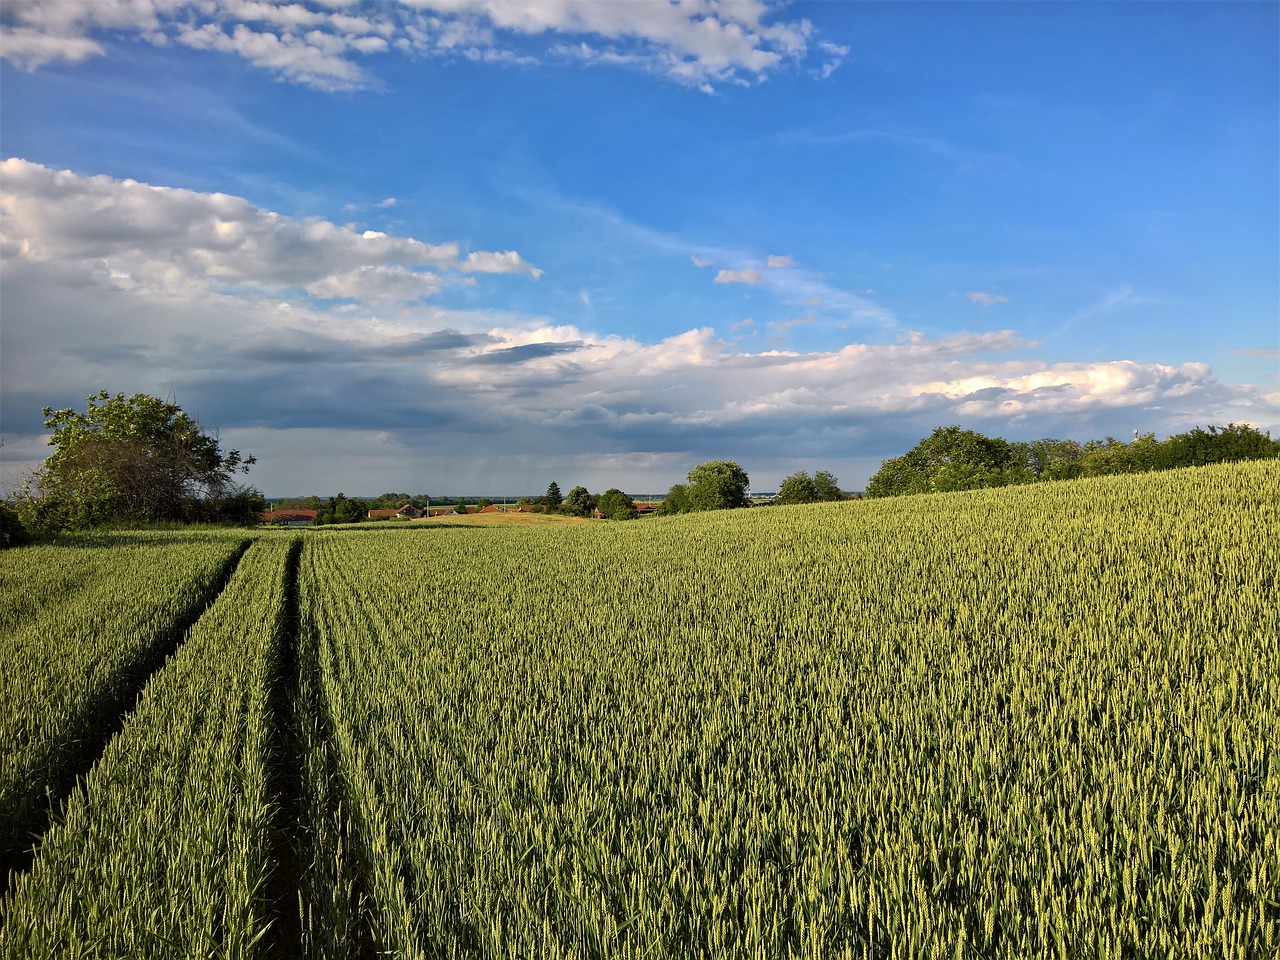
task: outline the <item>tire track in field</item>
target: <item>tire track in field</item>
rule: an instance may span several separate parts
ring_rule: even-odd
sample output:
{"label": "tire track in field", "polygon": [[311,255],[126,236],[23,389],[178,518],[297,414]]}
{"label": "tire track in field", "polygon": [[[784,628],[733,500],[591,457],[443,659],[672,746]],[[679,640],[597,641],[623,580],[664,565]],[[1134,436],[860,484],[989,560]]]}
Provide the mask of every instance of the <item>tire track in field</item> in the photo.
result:
{"label": "tire track in field", "polygon": [[79,738],[74,760],[57,770],[33,769],[27,778],[28,782],[44,786],[47,802],[34,804],[24,830],[28,841],[17,846],[6,844],[0,850],[0,873],[3,877],[3,890],[9,890],[17,877],[29,870],[52,822],[61,817],[66,803],[81,781],[98,761],[114,736],[119,733],[135,710],[142,691],[151,678],[180,647],[196,623],[222,594],[253,541],[245,538],[224,564],[206,590],[190,604],[149,650],[118,674],[111,685],[116,692],[106,699],[86,705],[82,727],[92,732]]}
{"label": "tire track in field", "polygon": [[302,922],[302,880],[307,854],[304,831],[305,745],[299,728],[300,690],[298,573],[303,542],[299,536],[290,546],[284,576],[284,603],[277,622],[274,674],[269,697],[273,735],[267,760],[270,797],[274,813],[263,897],[267,931],[264,941],[264,955],[271,960],[285,960],[304,956]]}

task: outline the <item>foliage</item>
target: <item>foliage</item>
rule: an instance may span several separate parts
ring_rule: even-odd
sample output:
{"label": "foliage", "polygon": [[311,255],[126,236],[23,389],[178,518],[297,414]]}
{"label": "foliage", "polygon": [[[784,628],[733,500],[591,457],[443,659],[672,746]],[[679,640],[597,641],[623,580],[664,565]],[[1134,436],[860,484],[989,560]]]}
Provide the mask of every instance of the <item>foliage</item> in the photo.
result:
{"label": "foliage", "polygon": [[682,484],[675,484],[670,489],[659,505],[656,514],[661,516],[672,515],[691,511],[689,502],[687,485]]}
{"label": "foliage", "polygon": [[493,504],[493,502],[490,498],[482,497],[477,500],[475,508],[477,512],[482,511]]}
{"label": "foliage", "polygon": [[829,471],[819,471],[811,478],[806,471],[797,471],[784,479],[773,502],[780,505],[838,501],[845,498],[836,479]]}
{"label": "foliage", "polygon": [[317,513],[316,525],[357,523],[367,520],[369,508],[364,501],[358,498],[347,498],[344,493],[340,492],[335,496],[329,498],[327,502]]}
{"label": "foliage", "polygon": [[1015,460],[1023,464],[1037,480],[1057,480],[1074,478],[1081,475],[1081,462],[1085,453],[1085,447],[1077,441],[1046,438],[1038,440],[1012,443]]}
{"label": "foliage", "polygon": [[1197,427],[1186,433],[1174,435],[1166,442],[1171,448],[1170,462],[1177,466],[1201,466],[1206,464],[1276,458],[1280,456],[1280,439],[1272,440],[1269,433],[1247,425],[1228,423],[1225,427],[1209,426],[1207,431]]}
{"label": "foliage", "polygon": [[563,502],[563,498],[559,487],[557,481],[552,481],[549,485],[545,494],[538,500],[550,511],[557,510]]}
{"label": "foliage", "polygon": [[694,467],[687,475],[687,485],[674,484],[660,507],[658,513],[665,514],[725,509],[749,506],[748,492],[749,480],[746,471],[734,461],[708,461]]}
{"label": "foliage", "polygon": [[6,504],[0,503],[0,549],[5,549],[22,545],[31,542],[31,537],[17,512]]}
{"label": "foliage", "polygon": [[[216,433],[206,432],[176,404],[140,393],[128,397],[103,390],[87,398],[86,410],[44,408],[45,426],[54,432],[49,442],[55,449],[27,487],[24,500],[27,519],[44,528],[81,528],[121,522],[192,521],[223,521],[222,501],[243,491],[233,481],[236,474],[246,473],[256,460],[233,450],[223,454]],[[230,510],[234,518],[243,512],[237,504]]]}
{"label": "foliage", "polygon": [[583,517],[590,517],[597,504],[598,498],[594,496],[584,487],[580,485],[571,489],[561,508],[561,512],[574,516]]}
{"label": "foliage", "polygon": [[1142,434],[1128,444],[1110,437],[1081,444],[1073,440],[1042,439],[1033,441],[1009,442],[955,426],[940,427],[905,455],[885,461],[868,483],[867,496],[876,497],[976,489],[1036,481],[1145,472],[1216,463],[1280,457],[1280,441],[1272,441],[1269,434],[1245,425],[1229,424],[1225,427],[1210,426],[1207,431],[1199,428],[1158,441],[1152,433]]}
{"label": "foliage", "polygon": [[954,426],[937,428],[905,455],[885,462],[867,484],[868,497],[890,496],[928,492],[941,492],[1001,486],[1031,480],[1033,475],[1018,459],[1018,451],[1006,441]]}
{"label": "foliage", "polygon": [[468,515],[469,510],[465,502],[461,500],[454,506],[455,513],[462,515]]}
{"label": "foliage", "polygon": [[634,502],[627,494],[616,488],[611,488],[600,496],[598,506],[602,517],[609,519],[622,520],[635,519],[638,515]]}
{"label": "foliage", "polygon": [[310,496],[278,499],[271,502],[270,509],[277,510],[313,510],[320,511],[325,507],[325,502],[319,496]]}

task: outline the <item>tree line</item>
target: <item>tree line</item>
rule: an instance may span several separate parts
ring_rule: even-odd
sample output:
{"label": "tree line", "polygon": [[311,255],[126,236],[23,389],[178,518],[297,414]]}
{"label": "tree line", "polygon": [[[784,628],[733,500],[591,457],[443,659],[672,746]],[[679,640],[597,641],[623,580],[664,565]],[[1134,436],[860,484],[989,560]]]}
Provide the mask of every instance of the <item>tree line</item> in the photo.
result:
{"label": "tree line", "polygon": [[[129,397],[102,390],[88,398],[86,410],[43,408],[54,451],[18,490],[16,509],[0,504],[0,547],[22,542],[30,535],[111,524],[208,523],[256,525],[267,504],[261,492],[238,481],[257,460],[236,450],[223,451],[217,436],[172,402],[140,393]],[[1175,434],[1160,442],[1149,432],[1126,444],[1112,437],[1084,442],[1054,439],[1010,441],[953,425],[937,428],[905,454],[885,461],[867,484],[868,497],[899,496],[1280,457],[1280,442],[1251,426],[1232,423]],[[733,460],[712,460],[694,466],[683,483],[673,484],[656,512],[663,515],[750,506],[748,473]],[[597,495],[577,485],[565,497],[554,480],[541,498],[520,500],[548,512],[626,520],[638,515],[633,499],[616,487]],[[370,509],[395,509],[409,503],[425,510],[432,502],[428,496],[389,492],[371,500],[343,496],[299,498],[276,506],[315,510],[319,523],[350,523],[367,519]],[[830,471],[798,472],[785,478],[773,504],[825,502],[846,498]],[[467,505],[454,502],[454,509],[466,513]],[[476,510],[492,503],[482,497]]]}
{"label": "tree line", "polygon": [[1030,441],[1009,441],[952,425],[937,428],[905,454],[885,461],[868,482],[866,493],[869,498],[964,490],[1123,473],[1137,473],[1225,462],[1280,457],[1280,441],[1270,439],[1270,434],[1246,425],[1230,423],[1225,426],[1198,427],[1157,441],[1151,432],[1126,443],[1109,436],[1102,440],[1079,441],[1048,438]]}

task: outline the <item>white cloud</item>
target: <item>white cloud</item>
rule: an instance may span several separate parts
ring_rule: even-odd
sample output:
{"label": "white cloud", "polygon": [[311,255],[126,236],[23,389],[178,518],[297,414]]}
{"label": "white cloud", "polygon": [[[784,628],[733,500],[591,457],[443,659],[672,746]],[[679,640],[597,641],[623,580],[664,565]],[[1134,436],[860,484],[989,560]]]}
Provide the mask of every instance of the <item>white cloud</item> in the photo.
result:
{"label": "white cloud", "polygon": [[306,286],[306,291],[313,296],[323,298],[370,300],[413,300],[431,295],[438,291],[441,285],[440,278],[435,274],[415,271],[399,266],[364,266],[354,270],[331,274]]}
{"label": "white cloud", "polygon": [[701,257],[696,255],[691,255],[690,259],[694,266],[700,269],[710,266],[714,261],[710,258]]}
{"label": "white cloud", "polygon": [[752,285],[760,284],[764,278],[758,269],[747,268],[735,271],[723,269],[719,270],[713,282],[718,284],[741,283]]}
{"label": "white cloud", "polygon": [[[131,33],[157,46],[172,43],[231,54],[292,81],[334,91],[371,84],[357,58],[395,50],[422,56],[453,56],[481,62],[529,62],[552,59],[630,66],[700,89],[761,79],[786,62],[799,62],[811,52],[814,29],[807,20],[781,17],[786,7],[755,0],[721,4],[698,0],[667,2],[593,2],[589,0],[407,0],[370,6],[340,3],[313,5],[245,0],[105,0],[8,0],[1,25],[4,57],[25,70],[58,60],[73,63],[109,53],[103,41]],[[825,77],[848,49],[824,41],[817,46]],[[543,37],[549,39],[541,55],[516,52],[511,45]]]}
{"label": "white cloud", "polygon": [[487,252],[473,252],[468,254],[466,260],[459,265],[462,270],[470,272],[491,273],[524,273],[538,279],[544,271],[532,266],[515,251],[506,251],[501,253]]}
{"label": "white cloud", "polygon": [[53,269],[106,274],[120,284],[142,285],[178,296],[196,289],[220,289],[246,284],[268,289],[304,287],[320,296],[363,296],[375,288],[385,297],[400,288],[414,298],[431,293],[439,284],[427,270],[473,273],[518,273],[536,277],[542,273],[515,252],[471,252],[461,261],[456,243],[432,244],[375,231],[362,232],[318,219],[297,220],[257,208],[242,198],[162,187],[101,176],[81,176],[12,157],[0,164],[0,250],[23,261],[51,263]]}
{"label": "white cloud", "polygon": [[795,262],[792,257],[784,255],[769,255],[766,262],[766,267],[770,269],[790,268],[795,266]]}
{"label": "white cloud", "polygon": [[972,302],[985,307],[1008,302],[1008,297],[1004,295],[984,292],[969,292],[967,295]]}
{"label": "white cloud", "polygon": [[[870,442],[887,456],[904,451],[936,425],[957,422],[998,435],[1088,437],[1127,432],[1135,422],[1157,432],[1234,419],[1276,430],[1280,415],[1275,389],[1224,384],[1202,363],[1052,362],[1036,356],[1038,346],[1008,329],[935,337],[916,332],[885,343],[849,338],[837,350],[751,350],[701,326],[654,342],[602,333],[547,318],[445,310],[426,300],[441,283],[472,281],[486,268],[534,275],[516,252],[461,254],[456,246],[280,216],[237,198],[74,174],[12,159],[0,166],[1,386],[7,448],[17,453],[39,448],[41,406],[74,404],[95,388],[168,394],[263,462],[271,492],[375,493],[384,488],[437,488],[443,463],[475,493],[545,489],[547,464],[578,464],[595,487],[633,485],[634,478],[587,472],[586,463],[634,470],[660,492],[702,458],[731,455],[748,468],[802,451],[854,450]],[[394,471],[418,471],[422,484],[389,480]],[[256,448],[241,437],[273,440]]]}

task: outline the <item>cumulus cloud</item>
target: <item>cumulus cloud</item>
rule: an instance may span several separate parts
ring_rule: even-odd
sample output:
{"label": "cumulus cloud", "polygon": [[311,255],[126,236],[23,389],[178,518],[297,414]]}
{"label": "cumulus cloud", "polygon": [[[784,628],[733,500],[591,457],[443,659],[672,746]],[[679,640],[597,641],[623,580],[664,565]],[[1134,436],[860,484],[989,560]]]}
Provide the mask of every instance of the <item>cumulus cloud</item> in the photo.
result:
{"label": "cumulus cloud", "polygon": [[968,298],[974,303],[986,307],[1008,302],[1008,297],[1002,294],[972,291],[967,294]]}
{"label": "cumulus cloud", "polygon": [[724,269],[719,270],[713,282],[719,284],[740,283],[752,285],[760,284],[763,280],[761,270],[748,268],[735,271]]}
{"label": "cumulus cloud", "polygon": [[[369,6],[319,0],[314,3],[272,3],[261,0],[58,0],[8,0],[0,17],[4,57],[25,70],[53,62],[75,63],[108,53],[111,38],[133,35],[156,45],[176,44],[231,54],[291,81],[329,90],[351,89],[371,84],[360,58],[396,51],[410,55],[457,57],[480,62],[531,62],[557,60],[628,66],[708,91],[721,84],[758,81],[786,63],[798,63],[813,52],[822,59],[821,74],[826,77],[847,54],[849,49],[823,40],[814,50],[814,29],[807,20],[781,17],[784,7],[758,0],[719,4],[698,0],[645,3],[619,3],[582,0],[530,3],[523,0],[402,0]],[[518,52],[516,47],[541,38],[546,41],[541,55]]]}
{"label": "cumulus cloud", "polygon": [[259,455],[262,465],[252,478],[271,494],[435,488],[442,474],[470,493],[535,492],[548,484],[548,464],[557,464],[560,481],[661,492],[699,460],[731,455],[753,472],[804,455],[856,487],[877,464],[856,465],[831,451],[863,451],[864,459],[899,454],[938,424],[956,423],[1011,437],[1125,434],[1135,422],[1157,432],[1235,418],[1274,428],[1280,420],[1276,391],[1221,383],[1202,363],[1064,362],[1036,357],[1037,345],[1006,329],[937,337],[914,331],[887,343],[851,337],[836,349],[749,349],[701,325],[655,341],[602,333],[549,318],[444,309],[430,299],[438,285],[464,280],[494,283],[484,268],[534,275],[518,253],[461,254],[456,246],[280,216],[239,198],[73,174],[11,159],[0,166],[1,397],[9,472],[41,445],[40,407],[77,404],[95,388],[168,394],[218,428],[228,444]]}
{"label": "cumulus cloud", "polygon": [[318,219],[294,219],[258,208],[242,198],[216,193],[210,194],[56,170],[13,157],[0,164],[0,250],[17,260],[100,277],[118,289],[146,288],[163,295],[183,295],[197,289],[228,290],[240,285],[276,290],[299,286],[321,297],[400,297],[410,300],[438,290],[441,273],[511,273],[537,277],[541,272],[515,252],[472,252],[460,259],[457,243],[434,244],[374,231],[359,231]]}

